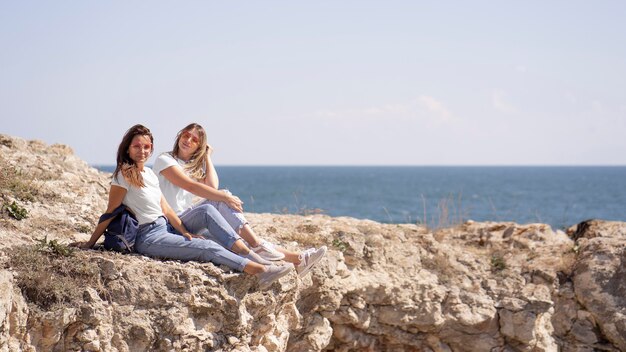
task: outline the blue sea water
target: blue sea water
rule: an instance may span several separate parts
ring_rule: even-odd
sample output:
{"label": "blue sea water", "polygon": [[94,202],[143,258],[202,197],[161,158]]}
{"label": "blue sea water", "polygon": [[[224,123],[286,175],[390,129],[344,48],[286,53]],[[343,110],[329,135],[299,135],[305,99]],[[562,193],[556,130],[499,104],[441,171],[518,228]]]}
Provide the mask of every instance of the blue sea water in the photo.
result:
{"label": "blue sea water", "polygon": [[[519,223],[543,222],[560,229],[590,218],[626,221],[626,167],[392,167],[292,167],[226,166],[217,168],[220,178],[220,188],[226,188],[243,199],[246,212],[303,213],[314,212],[318,209],[331,216],[346,216],[369,219],[387,223],[425,223],[436,226],[472,219],[478,221],[513,221]],[[111,171],[113,167],[99,166],[100,170]]]}

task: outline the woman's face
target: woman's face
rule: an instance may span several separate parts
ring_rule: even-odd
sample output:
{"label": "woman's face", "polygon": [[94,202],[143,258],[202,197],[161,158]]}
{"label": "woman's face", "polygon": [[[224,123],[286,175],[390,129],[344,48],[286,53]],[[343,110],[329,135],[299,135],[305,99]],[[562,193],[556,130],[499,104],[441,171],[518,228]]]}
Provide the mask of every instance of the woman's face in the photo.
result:
{"label": "woman's face", "polygon": [[181,133],[178,143],[178,147],[180,151],[183,155],[190,156],[199,148],[201,138],[199,134],[195,129],[190,129],[192,130],[187,130]]}
{"label": "woman's face", "polygon": [[153,147],[149,137],[145,135],[135,135],[132,140],[129,147],[128,152],[130,159],[132,160],[137,164],[144,164],[148,160],[152,153]]}

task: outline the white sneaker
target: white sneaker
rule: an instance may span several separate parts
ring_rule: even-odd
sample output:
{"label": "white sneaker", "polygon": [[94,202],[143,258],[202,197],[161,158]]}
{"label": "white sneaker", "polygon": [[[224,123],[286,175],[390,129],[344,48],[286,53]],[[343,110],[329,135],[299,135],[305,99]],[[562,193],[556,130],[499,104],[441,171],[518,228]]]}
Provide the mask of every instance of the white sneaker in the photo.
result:
{"label": "white sneaker", "polygon": [[268,287],[273,283],[282,277],[288,274],[292,266],[291,264],[285,264],[280,266],[276,265],[272,265],[266,266],[266,271],[256,274],[256,275],[259,280],[259,286],[262,290]]}
{"label": "white sneaker", "polygon": [[285,255],[275,249],[273,244],[267,241],[262,240],[259,246],[252,248],[251,249],[260,256],[264,259],[272,261],[275,261],[284,259]]}
{"label": "white sneaker", "polygon": [[300,264],[296,266],[296,271],[300,277],[304,277],[312,268],[316,264],[320,261],[327,252],[327,246],[323,246],[318,249],[312,248],[305,251],[299,256]]}

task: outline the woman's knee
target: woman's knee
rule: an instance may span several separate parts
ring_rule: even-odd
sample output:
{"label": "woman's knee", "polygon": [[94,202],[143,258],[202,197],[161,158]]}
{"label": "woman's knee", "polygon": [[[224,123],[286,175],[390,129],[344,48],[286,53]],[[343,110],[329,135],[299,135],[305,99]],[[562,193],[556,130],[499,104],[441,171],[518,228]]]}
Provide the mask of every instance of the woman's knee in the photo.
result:
{"label": "woman's knee", "polygon": [[207,216],[212,219],[216,219],[220,214],[218,210],[212,205],[208,204],[204,204],[200,206],[204,215]]}

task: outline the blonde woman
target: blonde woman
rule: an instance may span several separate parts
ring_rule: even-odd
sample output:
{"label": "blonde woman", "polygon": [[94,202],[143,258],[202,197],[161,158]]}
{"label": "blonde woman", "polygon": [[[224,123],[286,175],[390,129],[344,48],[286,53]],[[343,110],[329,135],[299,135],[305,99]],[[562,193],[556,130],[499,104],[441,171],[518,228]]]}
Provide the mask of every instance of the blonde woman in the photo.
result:
{"label": "blonde woman", "polygon": [[[301,277],[307,274],[315,264],[319,262],[328,250],[324,245],[318,249],[312,248],[300,253],[291,251],[275,246],[269,242],[260,238],[252,229],[243,214],[243,208],[241,200],[226,190],[219,190],[219,179],[211,158],[212,148],[208,145],[205,129],[198,124],[192,123],[178,132],[172,151],[164,153],[158,156],[152,168],[159,178],[159,184],[166,199],[185,225],[189,224],[197,232],[203,231],[202,220],[208,218],[216,219],[220,215],[250,246],[252,250],[263,258],[269,260],[284,260],[294,264],[298,273]],[[212,231],[208,228],[208,235],[213,235]],[[202,200],[194,203],[195,198]]]}

